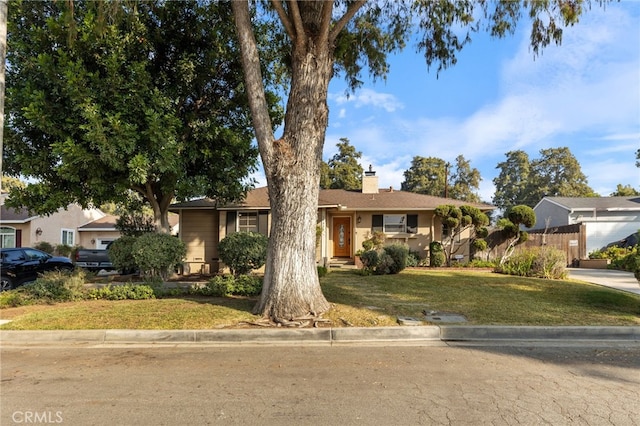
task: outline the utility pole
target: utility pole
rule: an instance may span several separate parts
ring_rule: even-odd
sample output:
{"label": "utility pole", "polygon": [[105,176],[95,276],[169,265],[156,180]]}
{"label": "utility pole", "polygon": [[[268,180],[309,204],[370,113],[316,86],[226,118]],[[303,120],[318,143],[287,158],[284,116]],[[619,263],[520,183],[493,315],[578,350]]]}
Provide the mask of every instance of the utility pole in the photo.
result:
{"label": "utility pole", "polygon": [[445,164],[444,186],[444,197],[445,199],[448,198],[448,177],[449,169],[451,166],[451,164],[447,162]]}

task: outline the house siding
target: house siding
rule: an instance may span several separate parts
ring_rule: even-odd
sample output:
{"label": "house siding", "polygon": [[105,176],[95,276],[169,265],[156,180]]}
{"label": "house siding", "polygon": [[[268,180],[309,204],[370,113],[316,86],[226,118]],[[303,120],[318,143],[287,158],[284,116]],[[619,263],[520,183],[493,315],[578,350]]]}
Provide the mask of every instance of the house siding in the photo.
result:
{"label": "house siding", "polygon": [[205,272],[213,273],[218,271],[219,263],[218,247],[219,229],[219,222],[217,212],[209,210],[204,210],[200,211],[181,211],[180,234],[181,240],[185,243],[187,250],[184,272],[186,274]]}

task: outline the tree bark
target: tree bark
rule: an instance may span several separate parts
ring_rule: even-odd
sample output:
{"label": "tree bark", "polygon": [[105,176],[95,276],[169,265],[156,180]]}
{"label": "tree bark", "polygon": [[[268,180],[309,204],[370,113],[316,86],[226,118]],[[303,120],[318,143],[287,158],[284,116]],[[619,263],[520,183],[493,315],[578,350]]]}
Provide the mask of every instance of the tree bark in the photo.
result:
{"label": "tree bark", "polygon": [[[292,18],[285,25],[292,38],[292,79],[285,117],[285,126],[282,138],[274,140],[264,98],[258,55],[250,23],[247,2],[234,1],[233,6],[242,54],[242,58],[256,134],[268,184],[272,219],[262,295],[253,312],[276,320],[289,320],[310,315],[316,316],[331,308],[320,288],[315,259],[315,248],[320,169],[324,139],[328,120],[327,93],[333,65],[333,52],[330,46],[328,33],[321,24],[327,16],[324,4],[331,6],[331,2],[306,2],[298,9],[295,1],[290,3],[289,15],[282,15],[281,19]],[[317,32],[309,31],[312,20],[317,24]]]}

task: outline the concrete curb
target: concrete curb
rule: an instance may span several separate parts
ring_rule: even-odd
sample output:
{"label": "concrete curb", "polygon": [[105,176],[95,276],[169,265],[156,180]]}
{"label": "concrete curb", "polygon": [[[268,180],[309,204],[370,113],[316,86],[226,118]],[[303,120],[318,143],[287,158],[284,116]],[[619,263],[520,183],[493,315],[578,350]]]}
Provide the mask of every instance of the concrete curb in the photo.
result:
{"label": "concrete curb", "polygon": [[571,326],[548,327],[544,326],[447,326],[441,328],[441,340],[446,341],[498,340],[624,340],[640,342],[640,326],[599,326],[595,327]]}
{"label": "concrete curb", "polygon": [[309,344],[388,343],[397,342],[414,343],[429,342],[550,341],[556,342],[613,341],[640,344],[640,326],[600,327],[583,327],[569,326],[565,327],[507,326],[422,326],[418,327],[325,328],[305,329],[238,329],[216,330],[47,330],[26,331],[0,330],[0,342],[3,345],[56,344],[217,344],[223,345],[236,344],[294,345]]}

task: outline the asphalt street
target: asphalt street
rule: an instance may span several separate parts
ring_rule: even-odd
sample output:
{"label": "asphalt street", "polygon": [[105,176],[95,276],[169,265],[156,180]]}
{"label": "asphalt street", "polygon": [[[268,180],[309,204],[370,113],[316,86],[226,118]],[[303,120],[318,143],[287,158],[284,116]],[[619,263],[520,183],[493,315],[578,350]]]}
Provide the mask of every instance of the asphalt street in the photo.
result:
{"label": "asphalt street", "polygon": [[344,346],[322,347],[307,346],[159,347],[88,347],[69,345],[65,347],[6,347],[2,349],[2,398],[0,404],[0,424],[5,425],[35,423],[54,423],[74,425],[182,425],[241,424],[282,425],[516,425],[640,425],[640,348],[513,346],[456,347],[449,344],[437,346]]}

